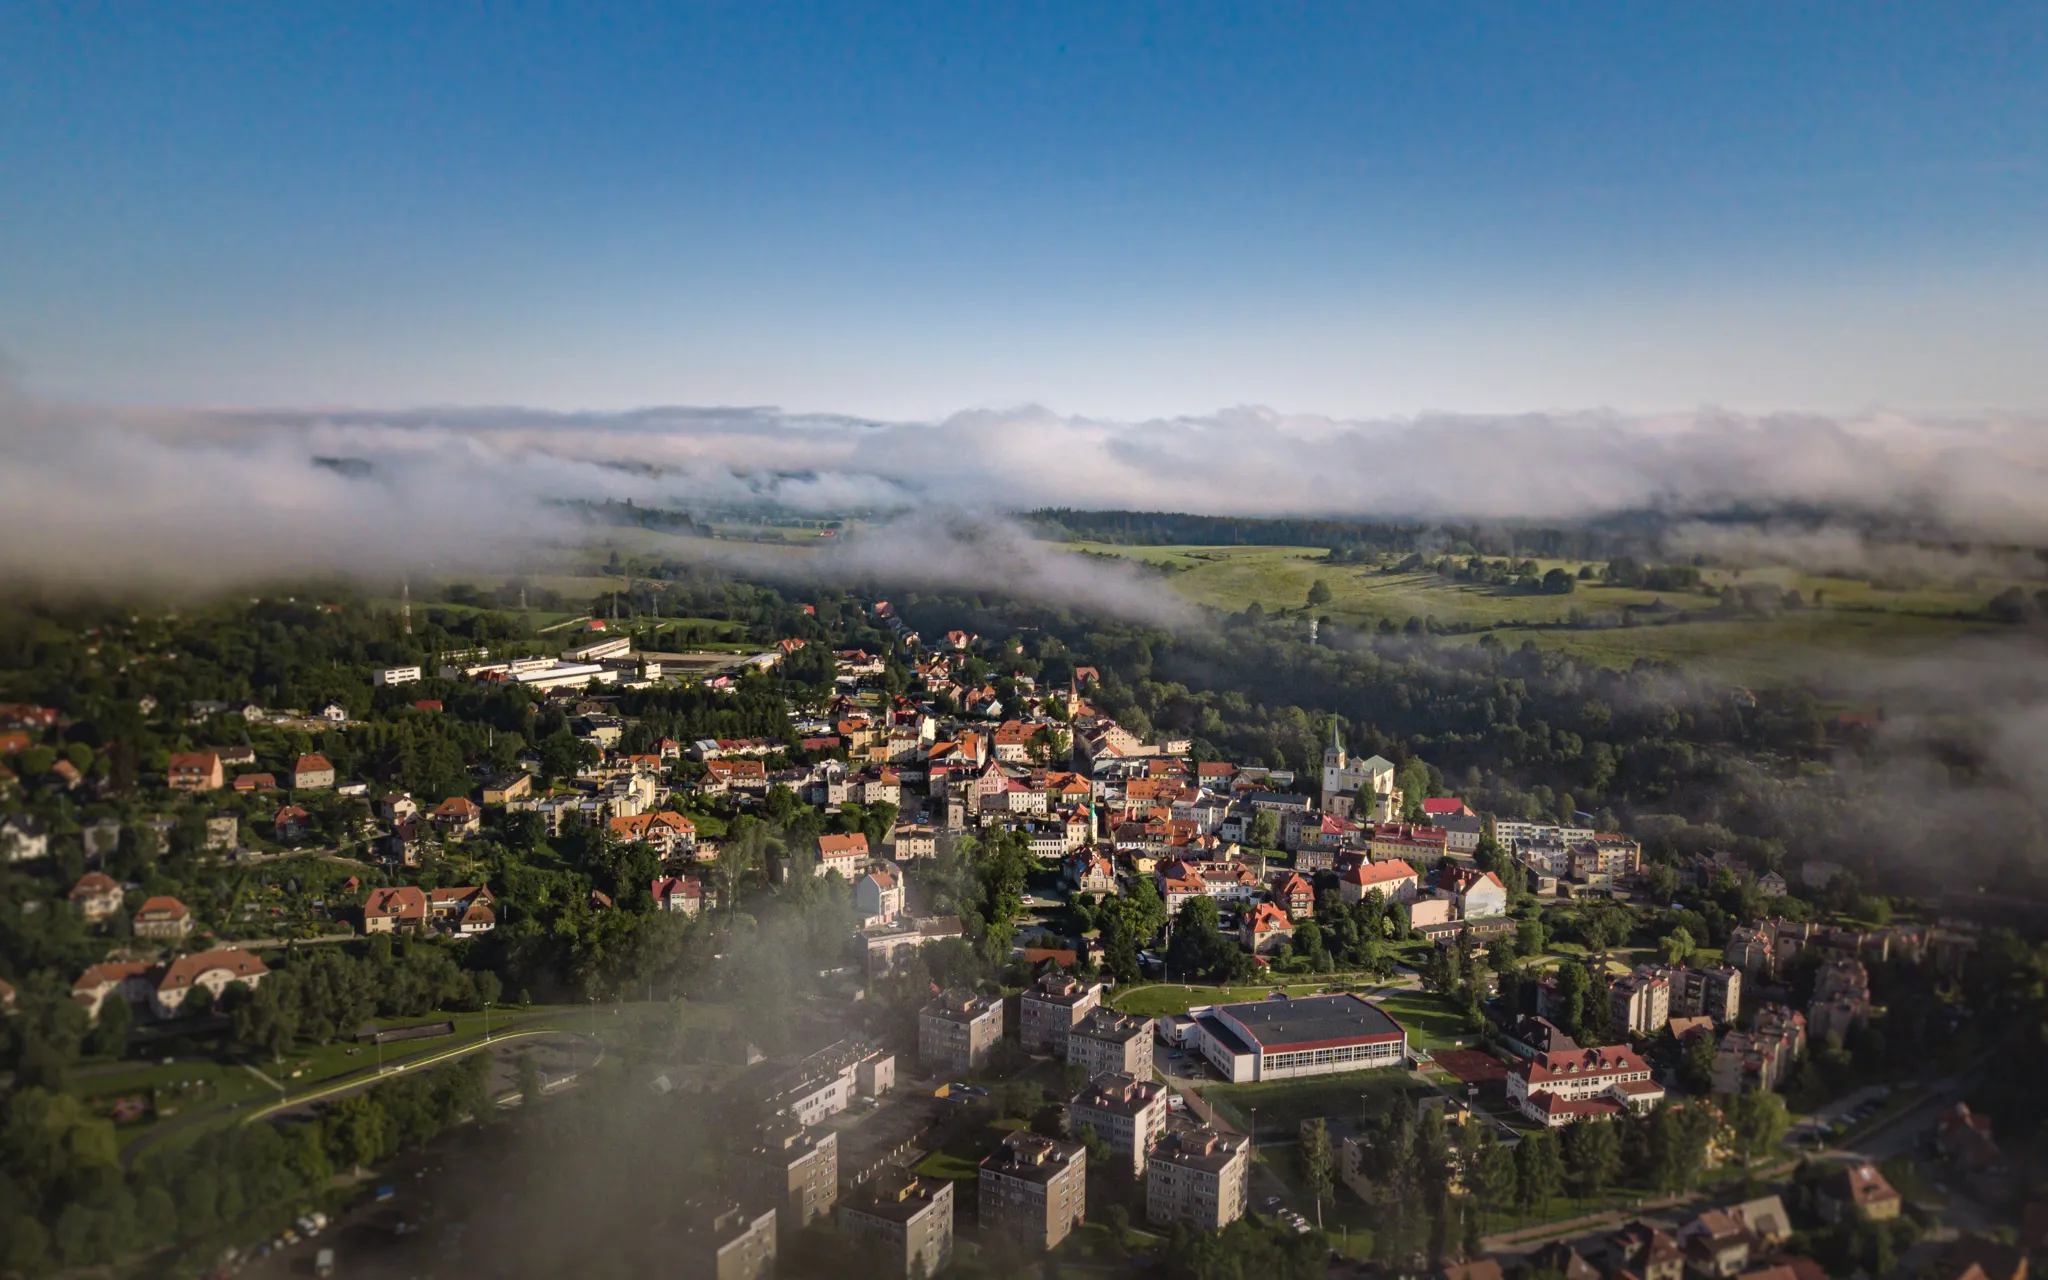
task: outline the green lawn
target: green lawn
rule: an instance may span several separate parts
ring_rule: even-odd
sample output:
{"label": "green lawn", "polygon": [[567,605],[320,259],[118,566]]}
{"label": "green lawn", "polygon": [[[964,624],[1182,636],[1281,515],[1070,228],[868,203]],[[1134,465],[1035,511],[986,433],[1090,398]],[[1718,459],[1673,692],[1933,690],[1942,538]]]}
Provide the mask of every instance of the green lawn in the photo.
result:
{"label": "green lawn", "polygon": [[1406,1028],[1412,1045],[1431,1050],[1476,1042],[1477,1034],[1466,1026],[1463,1014],[1434,994],[1399,989],[1375,998],[1375,1002]]}
{"label": "green lawn", "polygon": [[929,1155],[914,1168],[917,1173],[959,1182],[977,1179],[980,1161],[994,1151],[1008,1133],[1028,1127],[1026,1122],[1012,1118],[995,1121],[957,1137]]}
{"label": "green lawn", "polygon": [[1376,1113],[1397,1096],[1420,1092],[1421,1086],[1405,1071],[1395,1068],[1382,1069],[1259,1083],[1205,1086],[1200,1093],[1224,1118],[1239,1128],[1250,1129],[1253,1109],[1257,1112],[1257,1136],[1266,1140],[1293,1140],[1298,1134],[1300,1121],[1315,1117],[1358,1117],[1368,1110]]}
{"label": "green lawn", "polygon": [[[1642,657],[1693,666],[1728,680],[1760,686],[1826,669],[1842,653],[1913,653],[1991,624],[1953,615],[1978,612],[2003,583],[1978,583],[1969,588],[1882,588],[1863,581],[1805,574],[1789,569],[1711,570],[1704,577],[1710,585],[1773,583],[1826,605],[1769,619],[1738,619],[1577,630],[1529,628],[1563,625],[1575,612],[1585,619],[1614,621],[1628,609],[1659,601],[1675,610],[1705,613],[1717,603],[1702,592],[1651,592],[1583,582],[1569,595],[1554,596],[1445,580],[1432,572],[1390,573],[1374,566],[1327,564],[1322,549],[1309,547],[1143,546],[1073,543],[1072,550],[1122,557],[1166,568],[1165,584],[1193,603],[1235,612],[1255,602],[1267,611],[1303,609],[1310,585],[1319,579],[1329,585],[1333,598],[1315,612],[1352,625],[1403,624],[1410,616],[1484,628],[1449,642],[1474,644],[1486,633],[1516,647],[1526,640],[1607,666],[1626,668]],[[1582,562],[1538,560],[1540,569],[1559,567],[1575,574]]]}
{"label": "green lawn", "polygon": [[1284,989],[1291,995],[1313,994],[1326,986],[1340,984],[1344,980],[1319,977],[1311,981],[1290,983],[1281,988],[1271,983],[1253,986],[1230,987],[1198,986],[1158,986],[1135,988],[1129,993],[1113,997],[1110,1002],[1114,1008],[1125,1013],[1148,1017],[1185,1013],[1191,1007],[1262,1000],[1278,989]]}

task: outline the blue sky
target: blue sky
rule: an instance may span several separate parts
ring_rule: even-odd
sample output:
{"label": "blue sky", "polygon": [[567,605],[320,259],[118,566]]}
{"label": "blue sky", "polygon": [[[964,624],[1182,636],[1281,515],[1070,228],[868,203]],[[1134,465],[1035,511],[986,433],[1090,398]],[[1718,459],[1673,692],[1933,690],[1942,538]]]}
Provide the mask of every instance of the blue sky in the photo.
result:
{"label": "blue sky", "polygon": [[1964,3],[1172,5],[381,4],[10,5],[0,9],[0,350],[31,390],[58,399],[176,405],[765,404],[900,417],[1036,401],[1064,411],[1132,417],[1251,403],[1335,415],[1573,408],[2043,409],[2048,390],[2048,6]]}

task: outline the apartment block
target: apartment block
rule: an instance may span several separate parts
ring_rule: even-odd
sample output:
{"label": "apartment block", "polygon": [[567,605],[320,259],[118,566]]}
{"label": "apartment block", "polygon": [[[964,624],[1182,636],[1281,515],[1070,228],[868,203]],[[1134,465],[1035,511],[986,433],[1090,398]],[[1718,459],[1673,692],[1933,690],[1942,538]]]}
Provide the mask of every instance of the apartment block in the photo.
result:
{"label": "apartment block", "polygon": [[1671,987],[1670,1003],[1672,1016],[1706,1016],[1719,1027],[1735,1022],[1740,1006],[1743,974],[1739,968],[1724,964],[1705,969],[1682,967],[1663,971]]}
{"label": "apartment block", "polygon": [[857,1197],[840,1205],[839,1220],[842,1233],[857,1242],[879,1245],[891,1271],[899,1267],[903,1276],[934,1276],[950,1262],[954,1237],[954,1185],[950,1180],[918,1177],[898,1170],[881,1176]]}
{"label": "apartment block", "polygon": [[1068,1063],[1083,1070],[1090,1079],[1105,1073],[1120,1073],[1141,1079],[1150,1079],[1153,1066],[1153,1020],[1119,1013],[1099,1007],[1092,1010],[1069,1030],[1064,1052]]}
{"label": "apartment block", "polygon": [[1068,1031],[1098,1005],[1104,988],[1101,984],[1086,984],[1071,976],[1056,972],[1043,975],[1019,997],[1020,1042],[1026,1052],[1059,1055],[1066,1051]]}
{"label": "apartment block", "polygon": [[1242,1216],[1246,1208],[1250,1144],[1249,1138],[1204,1127],[1169,1129],[1152,1148],[1147,1161],[1147,1215],[1150,1222],[1162,1225],[1181,1222],[1197,1230],[1218,1230]]}
{"label": "apartment block", "polygon": [[1642,1037],[1653,1036],[1670,1022],[1671,984],[1659,971],[1643,966],[1613,982],[1609,989],[1611,1023],[1615,1034]]}
{"label": "apartment block", "polygon": [[1165,1087],[1149,1079],[1149,1070],[1145,1078],[1117,1072],[1096,1076],[1086,1090],[1069,1101],[1069,1131],[1078,1136],[1084,1127],[1092,1126],[1096,1133],[1118,1156],[1130,1162],[1134,1178],[1143,1175],[1150,1150],[1169,1114]]}
{"label": "apartment block", "polygon": [[785,1239],[798,1233],[815,1220],[830,1214],[838,1200],[838,1134],[830,1131],[813,1132],[783,1117],[764,1126],[755,1143],[741,1154],[742,1173],[767,1203],[774,1204],[780,1232]]}
{"label": "apartment block", "polygon": [[685,1205],[678,1249],[679,1273],[721,1280],[760,1280],[774,1274],[777,1251],[776,1211],[771,1208],[758,1215],[742,1209],[736,1202]]}
{"label": "apartment block", "polygon": [[981,1161],[979,1176],[979,1220],[983,1230],[1004,1235],[1032,1251],[1055,1249],[1085,1217],[1086,1148],[1081,1143],[1056,1140],[1026,1130],[1009,1134],[999,1148]]}
{"label": "apartment block", "polygon": [[1003,1035],[1003,1003],[1000,997],[982,997],[964,993],[951,992],[921,1009],[919,1021],[919,1057],[925,1068],[967,1072],[984,1066]]}

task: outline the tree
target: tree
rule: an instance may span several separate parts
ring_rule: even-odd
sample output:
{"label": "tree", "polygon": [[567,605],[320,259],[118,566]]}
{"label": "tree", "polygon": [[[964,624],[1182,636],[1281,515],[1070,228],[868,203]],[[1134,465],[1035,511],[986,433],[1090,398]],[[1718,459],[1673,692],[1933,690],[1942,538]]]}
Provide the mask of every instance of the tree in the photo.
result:
{"label": "tree", "polygon": [[515,1070],[516,1089],[520,1095],[522,1107],[532,1106],[544,1096],[544,1086],[539,1069],[531,1053],[522,1054]]}
{"label": "tree", "polygon": [[1583,1197],[1597,1197],[1610,1185],[1619,1171],[1621,1163],[1620,1135],[1614,1123],[1606,1119],[1579,1119],[1565,1128],[1562,1135],[1564,1165],[1575,1193]]}
{"label": "tree", "polygon": [[1308,591],[1306,599],[1308,606],[1312,608],[1327,604],[1333,597],[1333,593],[1325,580],[1319,578],[1314,580]]}
{"label": "tree", "polygon": [[1247,841],[1252,847],[1264,849],[1276,847],[1279,834],[1278,817],[1270,810],[1261,808],[1254,816],[1251,827],[1247,835]]}
{"label": "tree", "polygon": [[1724,1096],[1721,1102],[1722,1117],[1730,1132],[1732,1149],[1744,1164],[1773,1152],[1789,1127],[1789,1118],[1782,1096],[1770,1091],[1758,1090]]}
{"label": "tree", "polygon": [[1517,1176],[1518,1204],[1525,1210],[1536,1207],[1539,1203],[1546,1206],[1562,1187],[1563,1166],[1555,1138],[1547,1132],[1526,1135],[1515,1149],[1514,1156]]}
{"label": "tree", "polygon": [[1334,1184],[1334,1165],[1328,1133],[1324,1121],[1317,1117],[1303,1134],[1300,1144],[1300,1156],[1304,1178],[1315,1199],[1318,1229],[1322,1227],[1321,1201],[1332,1195]]}
{"label": "tree", "polygon": [[1676,966],[1684,964],[1696,948],[1696,943],[1691,933],[1682,925],[1675,928],[1660,941],[1660,947],[1667,965]]}
{"label": "tree", "polygon": [[1519,1174],[1514,1150],[1499,1144],[1490,1128],[1484,1131],[1470,1159],[1468,1182],[1476,1194],[1483,1212],[1492,1207],[1520,1203]]}

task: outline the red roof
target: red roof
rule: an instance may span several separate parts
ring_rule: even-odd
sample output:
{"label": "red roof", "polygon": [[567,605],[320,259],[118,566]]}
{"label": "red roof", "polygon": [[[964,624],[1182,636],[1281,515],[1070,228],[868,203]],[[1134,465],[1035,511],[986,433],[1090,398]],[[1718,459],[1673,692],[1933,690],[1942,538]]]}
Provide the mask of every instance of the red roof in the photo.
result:
{"label": "red roof", "polygon": [[1344,872],[1341,878],[1343,882],[1368,887],[1373,887],[1397,882],[1404,879],[1416,879],[1418,874],[1412,866],[1404,861],[1396,859],[1382,862],[1361,863]]}
{"label": "red roof", "polygon": [[317,753],[310,753],[300,756],[294,766],[294,774],[323,771],[331,771],[335,768],[324,755]]}
{"label": "red roof", "polygon": [[1466,807],[1463,801],[1450,797],[1427,798],[1422,803],[1423,812],[1427,815],[1454,815],[1463,813]]}
{"label": "red roof", "polygon": [[260,958],[249,952],[234,948],[224,948],[184,956],[172,961],[158,985],[159,992],[188,988],[201,975],[214,969],[227,969],[238,979],[260,977],[268,972],[268,968]]}
{"label": "red roof", "polygon": [[135,918],[138,922],[146,919],[155,920],[180,920],[189,916],[189,910],[183,903],[174,897],[166,896],[156,896],[146,900],[137,911]]}
{"label": "red roof", "polygon": [[854,833],[849,835],[827,835],[819,837],[819,848],[820,856],[825,858],[850,856],[865,856],[868,851],[867,837],[862,833]]}
{"label": "red roof", "polygon": [[401,920],[424,921],[427,910],[426,892],[415,886],[392,886],[372,890],[364,907],[364,917],[389,918]]}

